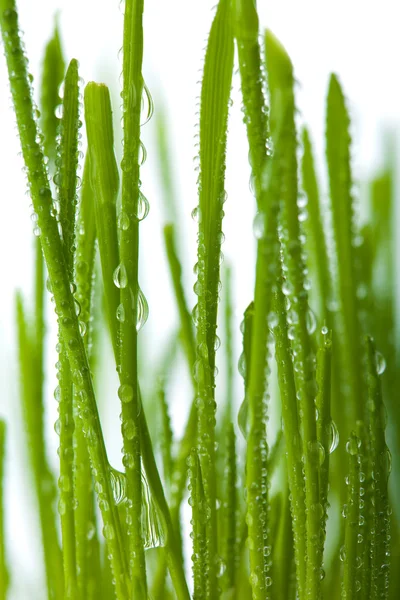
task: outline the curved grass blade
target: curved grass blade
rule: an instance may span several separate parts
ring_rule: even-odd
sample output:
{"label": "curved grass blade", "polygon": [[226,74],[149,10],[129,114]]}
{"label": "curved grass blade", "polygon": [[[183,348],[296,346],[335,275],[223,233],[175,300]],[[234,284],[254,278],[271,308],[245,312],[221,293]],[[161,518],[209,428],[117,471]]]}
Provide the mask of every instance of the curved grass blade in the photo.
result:
{"label": "curved grass blade", "polygon": [[[307,514],[307,553],[306,598],[318,598],[320,594],[320,574],[323,550],[320,526],[321,508],[319,494],[319,471],[321,455],[316,429],[315,410],[316,383],[315,378],[315,360],[311,335],[315,329],[315,318],[309,308],[304,272],[305,267],[302,252],[299,208],[297,204],[298,193],[297,178],[297,144],[295,122],[295,106],[293,68],[289,56],[271,32],[267,31],[265,38],[266,60],[271,106],[271,127],[275,144],[274,150],[276,159],[279,163],[280,176],[282,180],[282,233],[284,262],[287,269],[283,290],[290,303],[291,334],[296,391],[299,403],[300,425],[304,461]],[[277,137],[277,125],[282,122],[281,136]]]}
{"label": "curved grass blade", "polygon": [[78,413],[83,422],[86,440],[91,440],[88,446],[93,471],[96,481],[99,500],[104,500],[107,504],[106,511],[104,503],[100,502],[103,517],[116,585],[117,598],[125,598],[127,586],[124,552],[119,534],[119,517],[113,505],[111,486],[107,474],[108,461],[97,410],[89,366],[75,310],[75,301],[70,286],[68,267],[53,210],[53,203],[47,175],[44,165],[43,154],[36,122],[33,116],[32,92],[30,87],[27,68],[27,61],[22,49],[19,33],[18,18],[14,0],[0,0],[0,20],[16,117],[34,210],[38,216],[38,228],[41,233],[41,242],[55,301],[62,338],[66,348],[74,383],[79,397]]}
{"label": "curved grass blade", "polygon": [[233,66],[233,35],[229,0],[220,0],[211,28],[206,52],[201,92],[200,121],[200,144],[199,213],[197,280],[194,289],[198,296],[197,315],[197,358],[195,366],[195,375],[197,384],[198,422],[198,451],[204,487],[206,523],[206,546],[205,550],[206,562],[204,575],[206,583],[207,597],[213,598],[217,592],[217,529],[216,506],[215,433],[215,416],[216,406],[214,397],[215,377],[215,354],[222,233],[223,203],[225,199],[224,181],[228,112]]}
{"label": "curved grass blade", "polygon": [[0,418],[0,600],[6,600],[7,596],[7,591],[9,587],[9,576],[6,553],[5,534],[4,525],[5,521],[4,500],[4,471],[6,451],[5,452],[6,444],[6,426],[4,421]]}

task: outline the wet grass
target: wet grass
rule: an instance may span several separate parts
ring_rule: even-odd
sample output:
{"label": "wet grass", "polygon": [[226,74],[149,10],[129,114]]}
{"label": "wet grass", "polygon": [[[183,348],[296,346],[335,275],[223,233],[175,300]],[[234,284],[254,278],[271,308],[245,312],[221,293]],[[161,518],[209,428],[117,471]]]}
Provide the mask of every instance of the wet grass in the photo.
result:
{"label": "wet grass", "polygon": [[[400,557],[396,495],[387,491],[392,459],[386,440],[387,421],[392,451],[396,453],[400,423],[395,391],[399,373],[395,336],[394,171],[391,154],[357,201],[366,205],[368,218],[361,226],[353,184],[349,112],[338,76],[331,75],[326,106],[326,164],[330,200],[325,202],[308,129],[297,129],[294,67],[285,49],[270,31],[261,32],[253,0],[220,0],[214,14],[206,49],[200,95],[198,205],[192,213],[198,228],[194,289],[198,304],[190,310],[183,272],[185,257],[179,239],[179,206],[175,203],[173,162],[168,151],[168,123],[156,107],[159,160],[165,205],[164,243],[179,320],[179,331],[173,331],[158,366],[141,366],[138,339],[149,315],[147,301],[140,287],[139,236],[150,206],[142,190],[141,167],[146,155],[140,131],[155,109],[142,75],[144,0],[125,0],[122,72],[123,159],[116,164],[110,93],[104,84],[92,82],[83,87],[76,59],[65,62],[57,28],[44,53],[39,109],[34,103],[28,65],[19,28],[15,0],[0,0],[0,21],[13,102],[32,204],[35,239],[35,297],[31,313],[19,293],[16,300],[21,399],[31,475],[41,529],[47,598],[58,600],[169,598],[283,600],[396,599],[399,591],[398,577],[389,564]],[[253,191],[255,197],[254,234],[256,242],[255,286],[242,322],[243,350],[237,365],[245,387],[240,409],[235,404],[232,277],[236,266],[221,267],[225,212],[230,210],[226,192],[225,163],[236,51]],[[111,467],[98,412],[96,389],[99,329],[107,331],[119,382],[114,395],[120,399],[123,473]],[[51,295],[58,327],[57,387],[52,400],[58,402],[59,470],[56,476],[48,465],[43,417],[45,406],[45,294]],[[181,347],[191,378],[188,418],[181,440],[176,439],[168,382],[177,365],[177,348]],[[5,424],[0,420],[0,598],[7,598],[15,569],[8,562],[4,536],[3,469],[6,450]],[[187,496],[191,512],[191,536],[187,540],[181,508]],[[271,405],[279,407],[278,431],[269,440]],[[224,375],[217,377],[216,352],[224,353]],[[97,289],[105,299],[103,312],[96,304]],[[81,142],[81,127],[86,128],[87,146]],[[395,484],[400,478],[395,465],[391,477]]]}

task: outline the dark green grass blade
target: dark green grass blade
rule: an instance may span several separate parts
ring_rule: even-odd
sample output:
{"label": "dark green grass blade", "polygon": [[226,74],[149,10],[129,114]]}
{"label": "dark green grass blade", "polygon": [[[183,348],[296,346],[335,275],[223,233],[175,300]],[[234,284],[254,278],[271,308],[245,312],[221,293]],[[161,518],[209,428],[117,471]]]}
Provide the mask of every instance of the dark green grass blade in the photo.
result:
{"label": "dark green grass blade", "polygon": [[230,599],[235,600],[235,595],[238,565],[239,561],[238,534],[238,525],[237,521],[238,511],[237,484],[237,467],[236,444],[236,437],[232,423],[229,423],[225,430],[226,437],[224,441],[225,454],[224,469],[224,486],[221,509],[222,511],[221,534],[222,540],[221,539],[222,558],[225,569],[222,579],[222,586],[225,593],[230,594]]}
{"label": "dark green grass blade", "polygon": [[[297,404],[296,399],[296,387],[290,349],[290,344],[288,336],[288,326],[284,295],[282,291],[282,287],[278,282],[274,305],[275,322],[271,323],[274,332],[275,344],[275,352],[278,369],[278,377],[282,409],[282,416],[286,446],[287,471],[289,488],[292,500],[291,507],[293,530],[294,552],[296,567],[296,575],[300,599],[305,586],[306,565],[304,559],[306,548],[306,527],[304,477],[302,469],[301,452],[301,439]],[[282,282],[282,274],[279,281]]]}
{"label": "dark green grass blade", "polygon": [[380,598],[384,600],[388,597],[389,587],[390,561],[390,510],[388,496],[387,483],[391,468],[391,456],[385,440],[386,415],[382,397],[379,357],[372,339],[368,337],[367,345],[368,393],[367,416],[371,463],[371,469],[373,501],[371,511],[373,518],[371,537],[370,571],[371,575],[370,598],[375,599]]}
{"label": "dark green grass blade", "polygon": [[239,65],[243,102],[244,122],[246,126],[249,145],[249,156],[256,199],[259,210],[261,201],[263,168],[267,157],[268,141],[269,137],[267,111],[263,88],[263,78],[260,45],[258,40],[259,32],[259,25],[257,12],[253,0],[234,0],[232,4],[234,17],[234,30],[238,49]]}
{"label": "dark green grass blade", "polygon": [[304,223],[304,229],[306,236],[306,244],[308,255],[308,261],[312,270],[315,274],[315,281],[317,285],[321,320],[331,331],[332,323],[332,315],[328,308],[329,302],[332,297],[331,280],[326,240],[322,218],[321,203],[310,137],[307,129],[304,127],[302,139],[303,144],[302,171],[302,185],[307,199],[308,217]]}
{"label": "dark green grass blade", "polygon": [[79,81],[78,64],[76,60],[72,59],[68,67],[64,83],[64,95],[62,104],[63,112],[59,130],[60,136],[57,161],[59,164],[55,178],[58,189],[59,216],[62,232],[65,257],[72,282],[75,241],[77,195],[78,138],[79,129],[81,125],[79,118]]}
{"label": "dark green grass blade", "polygon": [[[306,597],[317,597],[320,593],[320,573],[323,549],[321,542],[320,527],[321,506],[319,499],[319,481],[320,449],[316,431],[315,408],[316,385],[315,376],[315,358],[311,336],[315,329],[315,318],[309,308],[307,291],[305,283],[303,251],[301,240],[300,220],[301,216],[297,202],[298,195],[297,174],[297,149],[293,69],[289,56],[269,30],[265,36],[266,59],[271,106],[271,128],[275,145],[275,157],[280,164],[279,168],[282,181],[282,222],[283,260],[287,270],[283,290],[290,303],[291,334],[296,391],[299,404],[300,424],[304,462],[307,512],[307,554]],[[283,115],[281,135],[277,139],[276,132],[283,111]]]}
{"label": "dark green grass blade", "polygon": [[[357,285],[354,250],[354,209],[351,191],[352,183],[350,160],[350,150],[349,117],[341,87],[336,76],[332,75],[330,81],[327,105],[326,146],[332,216],[338,275],[336,286],[340,304],[340,312],[335,313],[335,327],[338,334],[337,346],[338,354],[341,358],[342,372],[349,390],[348,394],[342,395],[342,403],[337,412],[347,417],[350,424],[363,416],[363,412],[361,396],[364,388],[362,378],[363,371],[361,362],[363,353],[356,293]],[[348,438],[349,428],[344,425],[344,437]]]}
{"label": "dark green grass blade", "polygon": [[9,576],[6,552],[5,533],[4,522],[5,524],[4,481],[6,450],[6,426],[4,421],[0,418],[0,600],[6,600],[7,596],[7,592],[9,585]]}
{"label": "dark green grass blade", "polygon": [[62,558],[57,535],[55,507],[56,489],[54,478],[46,461],[45,454],[42,406],[38,405],[37,401],[34,369],[36,364],[30,359],[34,353],[34,345],[30,336],[21,296],[18,294],[16,303],[20,378],[20,384],[23,418],[26,431],[30,463],[38,504],[47,582],[47,594],[49,599],[54,597],[58,600],[63,597],[63,581]]}
{"label": "dark green grass blade", "polygon": [[220,279],[221,233],[225,193],[224,184],[228,110],[233,67],[233,35],[229,1],[220,0],[212,25],[207,45],[201,91],[200,125],[199,220],[197,278],[195,290],[198,296],[197,315],[197,359],[195,367],[198,402],[198,450],[204,487],[204,494],[206,506],[206,569],[204,574],[208,597],[215,597],[217,588],[217,542],[215,444],[215,416],[216,406],[214,397],[215,375],[215,354],[219,283]]}
{"label": "dark green grass blade", "polygon": [[56,141],[60,120],[56,114],[56,108],[61,102],[59,91],[60,86],[64,78],[65,68],[65,62],[63,54],[57,22],[56,21],[52,38],[46,45],[42,68],[40,103],[41,117],[40,122],[44,137],[44,151],[50,162],[50,169],[53,170],[56,156]]}
{"label": "dark green grass blade", "polygon": [[210,597],[210,588],[207,579],[208,562],[207,557],[207,534],[206,530],[207,526],[207,508],[200,461],[196,451],[193,449],[190,456],[190,482],[189,486],[190,494],[189,502],[192,508],[192,528],[193,550],[192,558],[193,566],[193,577],[194,583],[193,600],[205,600]]}
{"label": "dark green grass blade", "polygon": [[116,584],[117,597],[121,598],[125,595],[126,585],[123,549],[120,544],[118,515],[113,506],[111,485],[108,479],[107,458],[95,400],[91,375],[83,341],[80,334],[74,299],[70,286],[69,275],[63,247],[53,209],[53,203],[47,175],[44,165],[43,153],[36,123],[33,116],[32,93],[29,83],[26,59],[22,50],[18,24],[18,17],[13,0],[2,0],[0,4],[0,20],[15,112],[34,210],[38,216],[38,228],[41,233],[41,241],[50,281],[54,296],[59,325],[67,352],[74,381],[79,397],[79,413],[83,421],[86,439],[93,437],[98,442],[88,444],[93,470],[98,486],[98,498],[107,502],[108,511],[102,511]]}
{"label": "dark green grass blade", "polygon": [[129,463],[126,459],[127,495],[132,504],[129,510],[130,530],[129,540],[130,548],[130,567],[134,594],[139,599],[146,598],[147,590],[143,544],[141,533],[141,469],[139,415],[139,400],[137,338],[139,287],[138,275],[139,263],[139,204],[140,200],[139,171],[141,101],[143,89],[142,62],[143,58],[143,0],[128,0],[125,5],[123,44],[123,88],[122,92],[123,128],[124,141],[122,167],[122,212],[130,227],[121,230],[120,241],[120,276],[125,275],[126,281],[120,284],[120,301],[126,316],[120,327],[121,343],[120,353],[121,385],[130,386],[133,394],[132,402],[122,404],[122,418],[125,423],[129,421],[133,434],[130,440],[124,436],[124,456],[130,458]]}
{"label": "dark green grass blade", "polygon": [[323,459],[320,468],[319,488],[320,494],[320,503],[323,509],[323,530],[321,534],[324,541],[326,537],[326,527],[328,502],[330,455],[336,448],[338,444],[338,435],[336,426],[331,417],[331,356],[332,352],[331,341],[327,330],[324,330],[323,344],[319,349],[317,357],[317,376],[318,392],[316,400],[316,407],[318,412],[317,431],[318,441],[322,448],[323,452]]}

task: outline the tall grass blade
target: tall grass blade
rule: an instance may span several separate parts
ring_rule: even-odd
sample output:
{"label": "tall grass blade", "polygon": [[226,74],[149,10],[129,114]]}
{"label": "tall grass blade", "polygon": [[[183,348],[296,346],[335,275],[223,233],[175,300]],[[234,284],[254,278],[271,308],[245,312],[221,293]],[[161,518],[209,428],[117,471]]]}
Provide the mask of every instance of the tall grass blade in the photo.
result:
{"label": "tall grass blade", "polygon": [[5,520],[4,485],[4,478],[5,469],[4,471],[6,451],[6,423],[0,418],[0,600],[6,600],[9,586],[9,574],[7,560],[5,538]]}

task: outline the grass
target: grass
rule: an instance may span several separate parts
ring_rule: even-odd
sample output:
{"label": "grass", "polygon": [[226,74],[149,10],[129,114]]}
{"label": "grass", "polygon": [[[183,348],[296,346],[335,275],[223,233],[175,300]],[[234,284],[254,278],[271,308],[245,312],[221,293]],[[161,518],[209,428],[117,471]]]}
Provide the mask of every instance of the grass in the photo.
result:
{"label": "grass", "polygon": [[[193,213],[198,229],[194,310],[188,305],[179,228],[180,207],[176,204],[173,166],[168,149],[169,123],[156,106],[158,149],[165,207],[164,245],[180,323],[157,366],[142,367],[138,341],[148,317],[147,301],[140,287],[139,237],[149,206],[141,188],[141,165],[146,155],[140,131],[155,110],[142,74],[144,0],[127,0],[124,7],[122,89],[123,158],[120,166],[116,162],[110,91],[104,84],[89,82],[83,90],[77,59],[65,61],[57,25],[44,54],[39,110],[35,103],[14,0],[0,0],[0,22],[14,108],[34,213],[35,279],[33,311],[18,292],[16,302],[21,404],[33,487],[41,530],[46,587],[41,594],[53,600],[112,599],[276,600],[397,599],[400,582],[395,568],[400,555],[396,489],[400,481],[387,444],[397,455],[400,424],[396,393],[399,371],[396,341],[396,263],[392,222],[395,208],[393,159],[388,155],[382,172],[372,174],[359,198],[368,216],[361,227],[353,184],[349,111],[338,77],[332,74],[327,92],[325,145],[329,200],[326,204],[308,130],[297,127],[294,67],[285,49],[270,31],[262,32],[253,0],[219,0],[214,15],[205,53],[200,102],[198,205]],[[256,248],[254,292],[242,323],[243,351],[237,364],[245,386],[240,410],[234,403],[234,263],[221,269],[225,210],[230,211],[225,179],[231,89],[236,61],[241,85],[243,120],[247,135],[252,188],[255,198],[254,232]],[[106,331],[118,377],[123,473],[111,467],[99,416],[97,391],[100,331]],[[58,401],[59,467],[56,476],[48,463],[43,413],[47,404],[44,383],[47,373],[46,286],[54,305],[58,330],[57,387],[52,401]],[[181,440],[176,439],[169,386],[180,347],[190,374],[189,416]],[[0,599],[9,597],[14,574],[5,539],[4,471],[7,427],[0,420]],[[187,498],[191,509],[191,539],[187,539],[182,507]],[[217,378],[216,359],[218,347],[224,358],[224,374]],[[269,415],[277,410],[281,418],[273,432]],[[88,144],[81,141],[84,126]]]}

